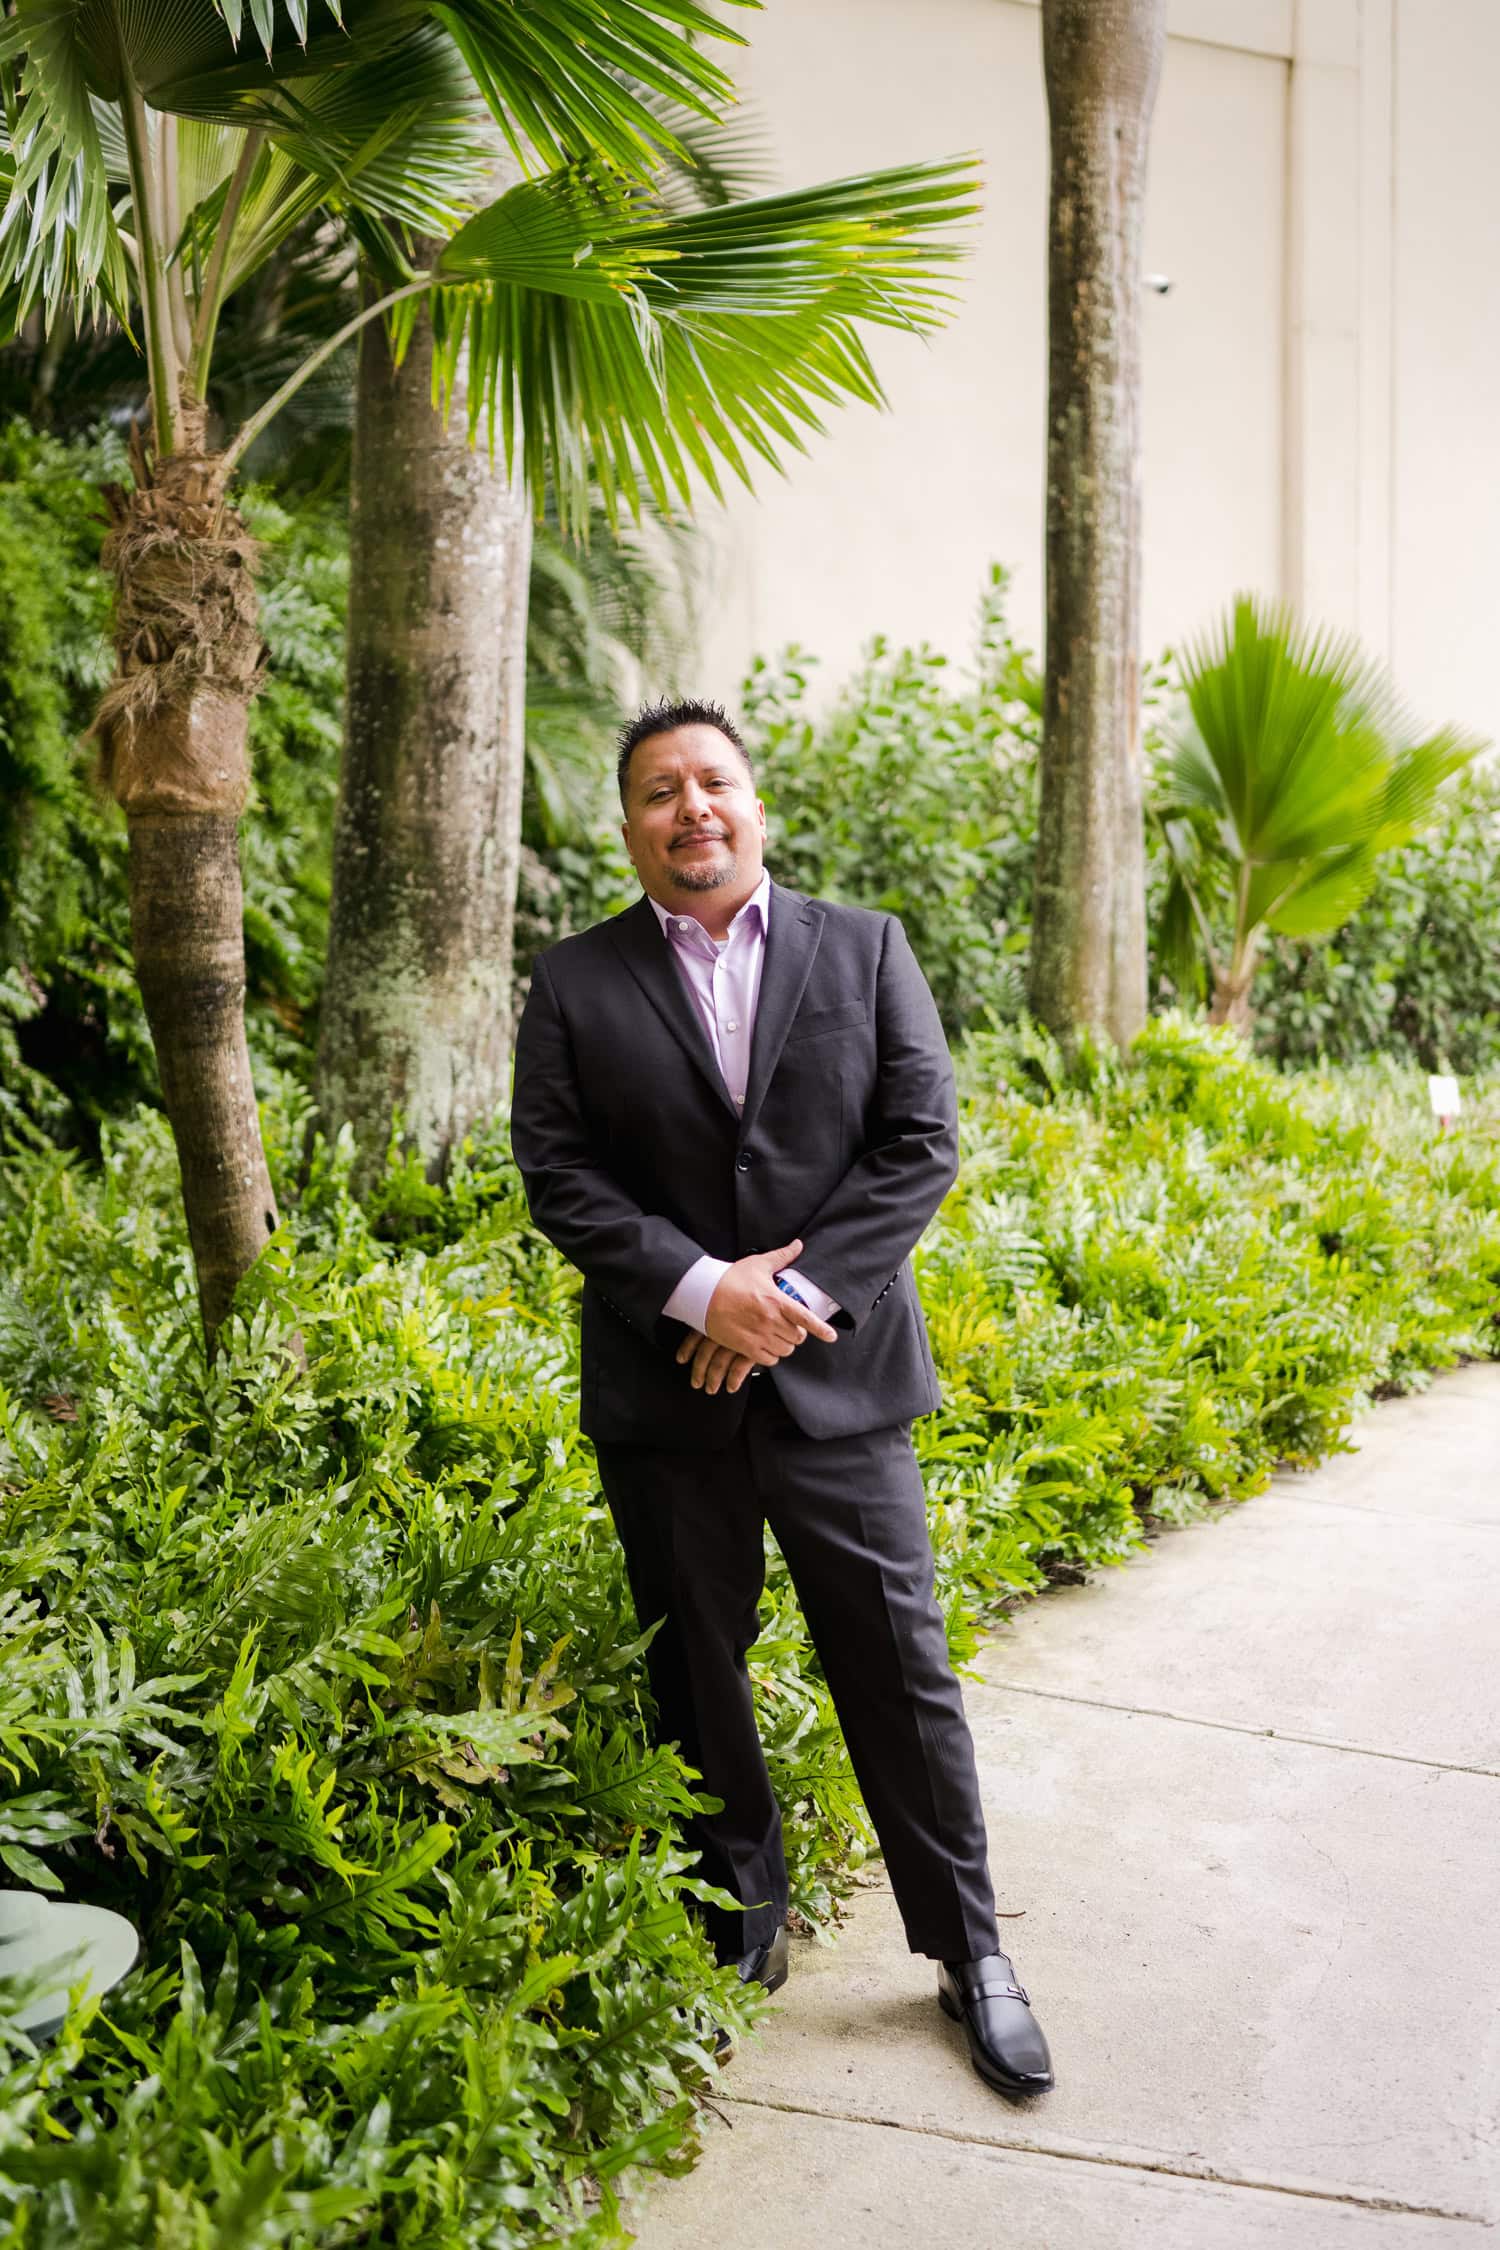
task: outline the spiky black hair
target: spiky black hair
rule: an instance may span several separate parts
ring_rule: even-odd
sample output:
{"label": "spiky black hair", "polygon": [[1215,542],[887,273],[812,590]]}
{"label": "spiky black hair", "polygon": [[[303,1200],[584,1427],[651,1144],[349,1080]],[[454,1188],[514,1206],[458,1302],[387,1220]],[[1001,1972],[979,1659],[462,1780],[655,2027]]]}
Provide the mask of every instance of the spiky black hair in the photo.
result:
{"label": "spiky black hair", "polygon": [[716,729],[733,745],[753,776],[753,765],[739,730],[722,705],[701,699],[665,699],[645,706],[621,730],[618,740],[617,780],[621,801],[625,806],[630,763],[634,751],[644,740],[688,726],[705,725]]}

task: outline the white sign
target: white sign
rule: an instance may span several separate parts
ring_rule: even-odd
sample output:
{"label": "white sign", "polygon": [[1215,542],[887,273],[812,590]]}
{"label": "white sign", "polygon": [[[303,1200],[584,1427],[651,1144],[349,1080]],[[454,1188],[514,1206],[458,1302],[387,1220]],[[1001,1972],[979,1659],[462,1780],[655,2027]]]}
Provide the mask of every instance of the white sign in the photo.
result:
{"label": "white sign", "polygon": [[1461,1110],[1461,1098],[1457,1078],[1450,1075],[1430,1075],[1427,1082],[1431,1109],[1434,1115],[1444,1121],[1457,1118]]}

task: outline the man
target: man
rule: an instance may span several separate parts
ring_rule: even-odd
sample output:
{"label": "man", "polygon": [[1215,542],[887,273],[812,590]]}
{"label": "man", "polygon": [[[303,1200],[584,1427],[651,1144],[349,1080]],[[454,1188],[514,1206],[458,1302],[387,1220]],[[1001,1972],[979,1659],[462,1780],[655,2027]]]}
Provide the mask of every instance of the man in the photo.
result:
{"label": "man", "polygon": [[660,1726],[724,1806],[695,1823],[703,1874],[742,1903],[709,1922],[718,1954],[774,1991],[787,1977],[787,1885],[779,1818],[755,1723],[745,1654],[756,1637],[766,1520],[786,1557],[880,1843],[911,1948],[939,1962],[939,2003],[965,2027],[976,2069],[1005,2093],[1035,2093],[1053,2084],[1046,2042],[998,1939],[971,1739],[948,1654],[909,1423],[940,1403],[908,1255],[956,1174],[957,1125],[952,1066],[931,996],[895,917],[816,901],[774,884],[764,870],[765,817],[740,735],[720,707],[685,701],[647,709],[623,732],[618,763],[624,839],[645,895],[623,913],[540,956],[518,1038],[512,1140],[536,1224],[583,1273],[581,1423],[592,1439],[642,1625],[661,1620],[647,1656]]}

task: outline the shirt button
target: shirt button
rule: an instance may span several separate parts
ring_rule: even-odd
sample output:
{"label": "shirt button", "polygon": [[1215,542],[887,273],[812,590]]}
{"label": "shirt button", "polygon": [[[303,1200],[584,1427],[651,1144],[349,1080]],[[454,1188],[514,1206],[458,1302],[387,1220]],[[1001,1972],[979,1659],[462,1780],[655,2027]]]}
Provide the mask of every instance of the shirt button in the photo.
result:
{"label": "shirt button", "polygon": [[728,1033],[736,1033],[740,1027],[739,1022],[735,1019],[729,1019],[726,1023],[725,1028]]}

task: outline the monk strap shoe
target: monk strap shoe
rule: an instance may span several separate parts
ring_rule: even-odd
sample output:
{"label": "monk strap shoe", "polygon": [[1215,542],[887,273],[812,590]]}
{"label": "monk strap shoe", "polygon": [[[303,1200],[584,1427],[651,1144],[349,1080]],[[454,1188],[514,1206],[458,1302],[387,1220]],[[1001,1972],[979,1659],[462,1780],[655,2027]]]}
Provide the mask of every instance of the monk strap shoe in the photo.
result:
{"label": "monk strap shoe", "polygon": [[1016,1978],[1007,1956],[997,1953],[974,1960],[940,1964],[937,1995],[944,2013],[964,2026],[975,2071],[992,2087],[1009,2094],[1027,2095],[1047,2091],[1055,2084],[1047,2042],[1031,2010],[1027,1993]]}

